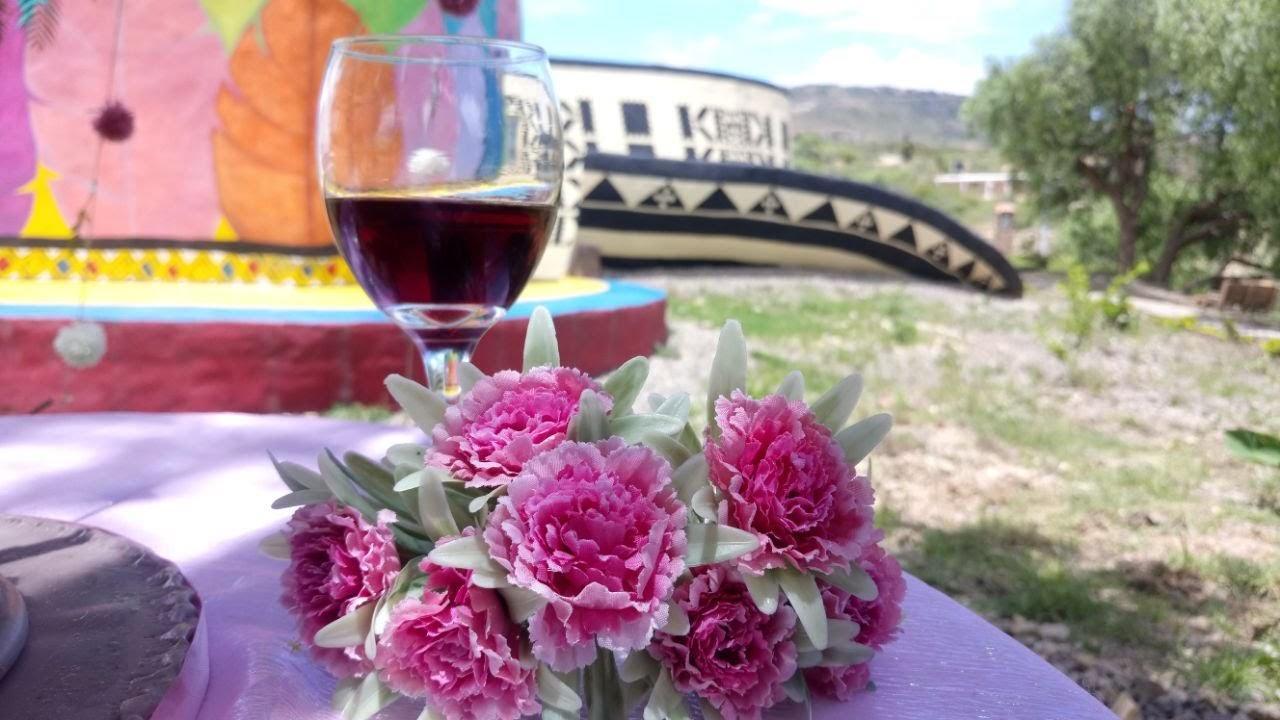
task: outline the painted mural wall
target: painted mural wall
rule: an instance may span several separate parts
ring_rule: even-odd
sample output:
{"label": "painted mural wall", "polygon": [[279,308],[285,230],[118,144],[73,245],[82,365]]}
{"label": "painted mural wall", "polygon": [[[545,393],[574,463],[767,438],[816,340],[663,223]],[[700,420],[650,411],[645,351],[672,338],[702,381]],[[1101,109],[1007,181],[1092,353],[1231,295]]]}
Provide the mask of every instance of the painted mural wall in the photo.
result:
{"label": "painted mural wall", "polygon": [[315,102],[330,42],[340,36],[369,33],[458,34],[519,38],[518,0],[0,0],[0,238],[67,239],[74,237],[112,239],[242,240],[303,248],[332,246],[314,172],[312,132]]}

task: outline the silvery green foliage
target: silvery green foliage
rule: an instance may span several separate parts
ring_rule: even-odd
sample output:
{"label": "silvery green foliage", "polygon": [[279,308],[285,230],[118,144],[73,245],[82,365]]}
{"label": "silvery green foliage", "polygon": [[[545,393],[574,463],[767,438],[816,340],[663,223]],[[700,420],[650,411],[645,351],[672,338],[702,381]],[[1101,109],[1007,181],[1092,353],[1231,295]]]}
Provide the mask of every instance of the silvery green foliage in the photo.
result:
{"label": "silvery green foliage", "polygon": [[77,321],[60,329],[55,336],[53,347],[58,356],[69,366],[76,369],[85,369],[97,365],[105,354],[107,347],[107,340],[104,327],[99,323],[88,321]]}

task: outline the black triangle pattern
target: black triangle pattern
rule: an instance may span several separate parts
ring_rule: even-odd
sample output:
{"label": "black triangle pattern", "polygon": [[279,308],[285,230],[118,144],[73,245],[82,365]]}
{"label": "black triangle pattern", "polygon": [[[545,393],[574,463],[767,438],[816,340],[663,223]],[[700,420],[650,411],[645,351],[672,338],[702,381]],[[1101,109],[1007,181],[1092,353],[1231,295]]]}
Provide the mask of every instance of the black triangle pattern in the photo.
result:
{"label": "black triangle pattern", "polygon": [[810,222],[824,222],[834,224],[838,224],[832,205],[829,203],[824,203],[815,210],[803,218],[803,221]]}
{"label": "black triangle pattern", "polygon": [[868,211],[861,216],[852,223],[848,228],[873,237],[879,237],[879,232],[878,227],[872,214]]}
{"label": "black triangle pattern", "polygon": [[600,180],[600,182],[583,200],[607,202],[623,203],[623,199],[608,179]]}
{"label": "black triangle pattern", "polygon": [[698,210],[728,210],[737,211],[736,207],[720,187],[714,191],[698,205]]}
{"label": "black triangle pattern", "polygon": [[785,219],[786,215],[782,203],[775,193],[769,192],[748,212],[751,214],[759,214],[773,217],[778,216]]}
{"label": "black triangle pattern", "polygon": [[890,240],[909,247],[914,251],[917,246],[913,228],[909,223],[891,237]]}
{"label": "black triangle pattern", "polygon": [[972,274],[975,266],[975,262],[971,260],[956,269],[955,273],[960,277],[966,279]]}
{"label": "black triangle pattern", "polygon": [[944,267],[948,266],[949,256],[949,252],[947,242],[942,242],[926,250],[925,255],[934,262]]}
{"label": "black triangle pattern", "polygon": [[639,204],[639,206],[644,207],[658,208],[665,210],[684,210],[685,208],[678,195],[670,185],[664,185]]}

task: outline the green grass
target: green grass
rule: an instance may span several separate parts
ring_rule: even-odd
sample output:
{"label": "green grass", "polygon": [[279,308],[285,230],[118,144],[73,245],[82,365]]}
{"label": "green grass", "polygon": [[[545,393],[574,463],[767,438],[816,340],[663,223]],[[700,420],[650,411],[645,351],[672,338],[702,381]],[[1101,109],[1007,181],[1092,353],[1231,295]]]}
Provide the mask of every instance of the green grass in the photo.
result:
{"label": "green grass", "polygon": [[901,554],[904,567],[932,585],[973,605],[976,609],[1001,617],[1021,616],[1032,621],[1067,625],[1076,638],[1091,642],[1123,641],[1161,648],[1165,644],[1158,626],[1167,614],[1163,607],[1126,589],[1120,577],[1074,569],[1076,552],[1070,544],[1048,537],[1035,528],[990,518],[955,529],[924,528],[918,542],[910,544]]}
{"label": "green grass", "polygon": [[1192,675],[1199,682],[1236,699],[1256,699],[1273,702],[1280,700],[1280,643],[1273,639],[1236,646],[1225,647],[1214,651],[1208,655],[1197,659]]}
{"label": "green grass", "polygon": [[668,308],[673,318],[693,321],[708,327],[719,327],[729,317],[740,321],[752,349],[748,391],[756,395],[772,393],[790,370],[799,370],[805,375],[807,396],[815,397],[850,372],[868,370],[882,347],[919,343],[925,332],[918,323],[930,319],[942,319],[945,307],[893,290],[857,297],[813,293],[783,300],[712,293],[690,296],[672,294]]}
{"label": "green grass", "polygon": [[383,422],[391,418],[394,413],[388,408],[381,406],[352,403],[340,403],[333,406],[322,414],[326,417],[347,420],[369,422]]}

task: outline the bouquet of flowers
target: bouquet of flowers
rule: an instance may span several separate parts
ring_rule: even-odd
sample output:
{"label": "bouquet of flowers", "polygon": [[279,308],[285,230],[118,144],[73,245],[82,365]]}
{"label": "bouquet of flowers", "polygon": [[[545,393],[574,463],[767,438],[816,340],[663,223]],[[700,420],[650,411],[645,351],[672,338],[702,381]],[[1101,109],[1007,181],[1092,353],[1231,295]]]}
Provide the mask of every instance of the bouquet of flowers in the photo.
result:
{"label": "bouquet of flowers", "polygon": [[403,696],[423,704],[422,720],[512,720],[528,716],[620,720],[642,706],[645,720],[686,720],[694,703],[706,719],[755,719],[776,703],[809,701],[810,693],[842,699],[869,686],[868,662],[896,633],[905,586],[898,563],[879,546],[883,535],[874,527],[872,487],[855,468],[886,435],[892,420],[882,413],[845,427],[862,390],[860,376],[850,375],[808,406],[800,373],[790,373],[774,394],[754,399],[745,393],[748,350],[739,323],[726,323],[711,364],[706,429],[699,434],[689,422],[689,396],[648,396],[648,413],[634,408],[648,373],[647,360],[637,356],[601,382],[561,364],[550,314],[539,307],[530,319],[522,369],[486,376],[470,364],[461,369],[464,392],[454,404],[401,375],[387,377],[389,391],[431,442],[391,446],[380,462],[355,454],[321,453],[318,472],[277,460],[275,466],[290,491],[274,507],[297,507],[284,532],[263,542],[264,551],[288,561],[282,599],[316,659],[339,678],[333,705],[348,719],[363,720]]}

